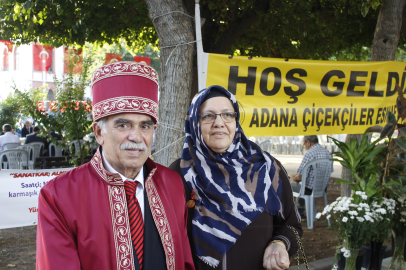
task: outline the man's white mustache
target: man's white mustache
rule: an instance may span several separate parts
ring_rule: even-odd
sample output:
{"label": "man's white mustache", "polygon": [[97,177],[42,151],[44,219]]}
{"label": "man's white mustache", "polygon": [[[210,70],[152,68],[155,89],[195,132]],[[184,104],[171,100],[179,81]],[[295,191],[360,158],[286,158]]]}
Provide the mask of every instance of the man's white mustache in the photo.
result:
{"label": "man's white mustache", "polygon": [[147,151],[147,147],[144,142],[139,143],[125,142],[127,143],[123,143],[120,147],[121,150],[132,149],[136,149],[140,150]]}

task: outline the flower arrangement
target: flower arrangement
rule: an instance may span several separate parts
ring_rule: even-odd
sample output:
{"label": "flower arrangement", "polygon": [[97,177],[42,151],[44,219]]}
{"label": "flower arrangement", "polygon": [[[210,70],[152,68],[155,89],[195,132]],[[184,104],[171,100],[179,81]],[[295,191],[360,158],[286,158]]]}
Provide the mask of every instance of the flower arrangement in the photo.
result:
{"label": "flower arrangement", "polygon": [[395,200],[384,198],[369,198],[364,191],[356,191],[352,197],[340,197],[334,202],[324,208],[323,212],[316,215],[318,219],[325,214],[327,219],[331,219],[332,229],[339,231],[341,241],[343,247],[337,250],[338,254],[341,251],[346,259],[346,269],[354,269],[358,250],[371,239],[376,239],[377,242],[387,238],[390,234],[392,226],[392,219],[395,212]]}
{"label": "flower arrangement", "polygon": [[379,201],[373,200],[371,209],[374,215],[374,219],[377,221],[374,227],[374,233],[371,238],[372,241],[379,242],[383,242],[390,236],[393,225],[393,218],[395,211],[396,201],[390,198],[383,198]]}
{"label": "flower arrangement", "polygon": [[315,217],[319,219],[322,215],[326,215],[326,218],[331,220],[331,226],[333,230],[339,231],[340,235],[340,239],[342,239],[345,249],[344,254],[349,256],[351,250],[357,250],[368,241],[375,226],[376,216],[372,210],[368,202],[368,198],[363,191],[357,191],[357,195],[361,197],[358,203],[354,203],[355,198],[349,197],[340,197],[336,199],[336,201],[326,206],[322,213],[318,213]]}

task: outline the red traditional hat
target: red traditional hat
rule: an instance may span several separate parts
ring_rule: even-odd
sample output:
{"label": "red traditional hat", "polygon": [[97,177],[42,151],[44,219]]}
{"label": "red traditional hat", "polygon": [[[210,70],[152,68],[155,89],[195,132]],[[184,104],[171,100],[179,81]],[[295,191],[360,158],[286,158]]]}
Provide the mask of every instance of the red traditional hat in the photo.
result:
{"label": "red traditional hat", "polygon": [[107,116],[122,113],[137,113],[150,115],[153,118],[154,122],[158,122],[158,73],[151,67],[140,63],[129,61],[117,62],[105,65],[97,69],[92,75],[93,111],[93,119],[95,122]]}

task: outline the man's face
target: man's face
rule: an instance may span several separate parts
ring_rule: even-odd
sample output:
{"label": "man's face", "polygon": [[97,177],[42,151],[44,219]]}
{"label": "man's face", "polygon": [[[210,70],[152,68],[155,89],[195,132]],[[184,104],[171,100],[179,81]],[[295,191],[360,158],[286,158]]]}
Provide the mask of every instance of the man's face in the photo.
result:
{"label": "man's face", "polygon": [[28,129],[31,125],[31,124],[28,120],[25,124]]}
{"label": "man's face", "polygon": [[305,143],[303,144],[306,150],[309,150],[311,146],[310,141],[307,140],[303,142]]}
{"label": "man's face", "polygon": [[152,145],[154,132],[156,128],[150,116],[142,114],[130,113],[124,113],[111,116],[107,118],[106,130],[103,132],[99,126],[95,123],[93,125],[95,136],[99,144],[103,146],[104,155],[111,166],[127,178],[134,179],[146,161],[150,153]]}

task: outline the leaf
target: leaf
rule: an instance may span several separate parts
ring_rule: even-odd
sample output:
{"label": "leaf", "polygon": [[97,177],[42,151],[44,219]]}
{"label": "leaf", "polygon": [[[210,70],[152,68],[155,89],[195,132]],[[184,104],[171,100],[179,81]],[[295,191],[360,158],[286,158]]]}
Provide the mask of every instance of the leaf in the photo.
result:
{"label": "leaf", "polygon": [[406,127],[401,127],[403,128],[399,128],[398,131],[404,135],[406,136]]}
{"label": "leaf", "polygon": [[390,111],[388,111],[387,114],[387,123],[397,124],[397,119],[394,113]]}
{"label": "leaf", "polygon": [[374,126],[373,126],[367,129],[366,132],[371,133],[375,133],[373,132],[380,133],[383,129],[383,127],[381,126],[376,126],[378,125]]}
{"label": "leaf", "polygon": [[341,179],[337,179],[339,180],[336,180],[335,184],[353,184],[351,182]]}
{"label": "leaf", "polygon": [[398,182],[394,181],[391,181],[387,183],[386,182],[385,186],[389,186],[396,185],[400,186],[402,185]]}
{"label": "leaf", "polygon": [[349,184],[352,190],[355,191],[361,191],[361,189],[359,185],[354,183],[350,183],[352,184]]}
{"label": "leaf", "polygon": [[368,8],[365,2],[363,2],[361,9],[361,13],[364,18],[365,18],[368,13],[369,9],[369,6]]}
{"label": "leaf", "polygon": [[381,140],[382,139],[386,137],[390,134],[393,133],[395,126],[395,124],[389,123],[387,123],[383,129],[380,135]]}
{"label": "leaf", "polygon": [[370,152],[364,159],[364,163],[365,161],[369,161],[371,160],[381,152],[385,149],[383,148],[376,148]]}
{"label": "leaf", "polygon": [[404,150],[406,151],[406,137],[399,137],[394,139],[393,139],[397,144],[400,147]]}

